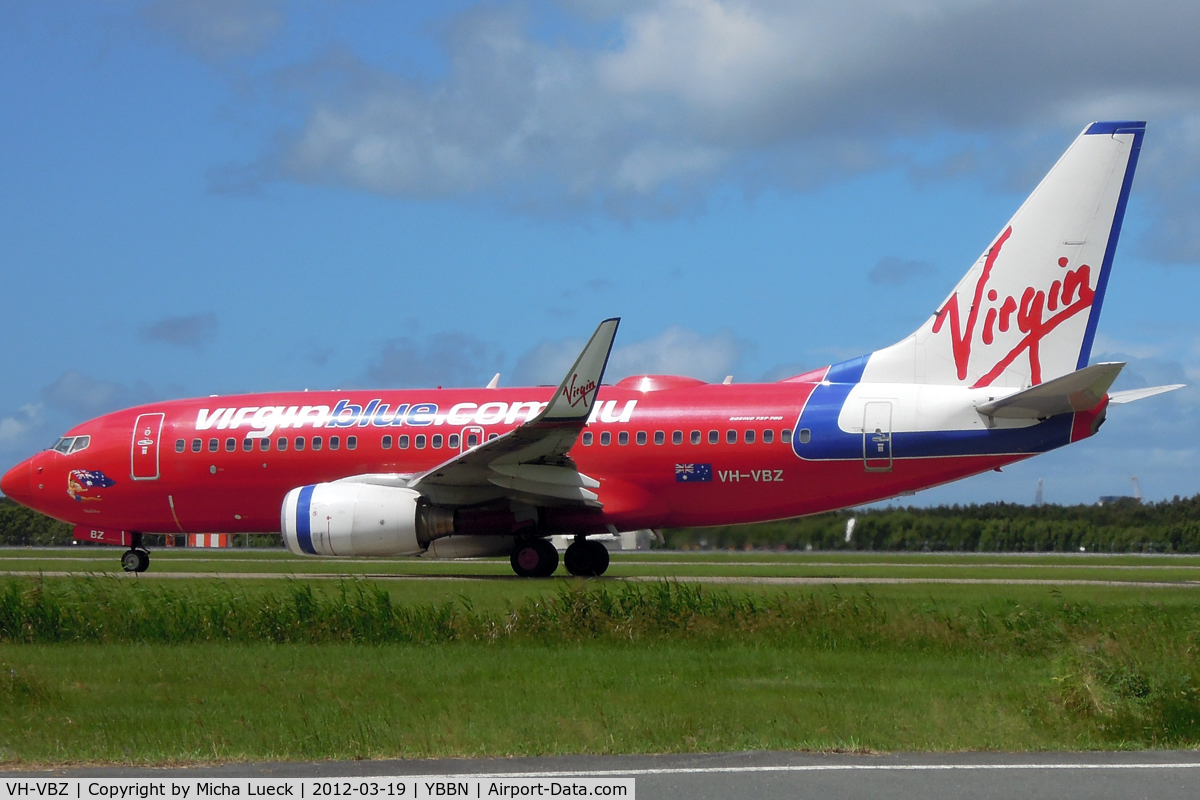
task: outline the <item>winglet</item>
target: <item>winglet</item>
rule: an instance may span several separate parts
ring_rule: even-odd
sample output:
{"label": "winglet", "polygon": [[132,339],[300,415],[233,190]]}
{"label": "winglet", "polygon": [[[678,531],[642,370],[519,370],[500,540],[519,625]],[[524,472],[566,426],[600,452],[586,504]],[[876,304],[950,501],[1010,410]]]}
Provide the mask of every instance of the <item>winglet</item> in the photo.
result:
{"label": "winglet", "polygon": [[597,392],[600,386],[613,344],[620,318],[613,318],[602,321],[558,387],[548,406],[538,417],[536,421],[571,422],[585,420],[590,416]]}

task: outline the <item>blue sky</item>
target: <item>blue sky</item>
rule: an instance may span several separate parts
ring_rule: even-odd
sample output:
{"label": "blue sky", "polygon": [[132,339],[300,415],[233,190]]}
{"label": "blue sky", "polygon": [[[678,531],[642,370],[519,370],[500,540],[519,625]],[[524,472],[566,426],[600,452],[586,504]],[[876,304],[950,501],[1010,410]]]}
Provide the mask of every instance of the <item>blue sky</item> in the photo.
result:
{"label": "blue sky", "polygon": [[[66,426],[118,407],[156,399],[274,389],[483,384],[498,370],[504,383],[553,381],[564,359],[605,315],[623,316],[614,372],[680,372],[707,379],[768,380],[867,352],[906,336],[933,310],[1079,130],[1092,119],[1148,119],[1145,148],[1093,356],[1130,362],[1118,388],[1196,380],[1200,372],[1200,223],[1200,5],[1149,1],[1130,17],[1127,4],[852,0],[837,4],[696,0],[429,4],[252,0],[121,2],[0,5],[0,470],[50,443]],[[1091,502],[1100,494],[1126,493],[1136,473],[1149,499],[1200,493],[1200,392],[1190,389],[1113,410],[1100,437],[1015,467],[921,494],[917,503],[1031,501],[1040,476],[1050,502]]]}

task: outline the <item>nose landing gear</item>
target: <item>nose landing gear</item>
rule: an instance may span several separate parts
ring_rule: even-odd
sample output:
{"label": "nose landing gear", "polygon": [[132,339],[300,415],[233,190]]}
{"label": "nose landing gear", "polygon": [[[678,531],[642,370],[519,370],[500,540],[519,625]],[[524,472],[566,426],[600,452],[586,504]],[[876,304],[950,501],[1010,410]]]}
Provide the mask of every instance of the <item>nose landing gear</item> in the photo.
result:
{"label": "nose landing gear", "polygon": [[124,571],[140,573],[146,571],[149,565],[149,552],[142,545],[142,534],[135,531],[132,535],[131,548],[122,554],[121,564]]}

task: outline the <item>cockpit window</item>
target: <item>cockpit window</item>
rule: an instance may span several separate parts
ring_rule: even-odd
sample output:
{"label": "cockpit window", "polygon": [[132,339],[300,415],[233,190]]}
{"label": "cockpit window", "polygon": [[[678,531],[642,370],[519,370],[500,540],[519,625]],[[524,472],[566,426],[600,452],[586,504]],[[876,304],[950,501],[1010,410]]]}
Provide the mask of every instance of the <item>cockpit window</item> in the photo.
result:
{"label": "cockpit window", "polygon": [[90,436],[78,436],[74,437],[62,437],[49,449],[64,454],[77,452],[87,448],[90,444]]}

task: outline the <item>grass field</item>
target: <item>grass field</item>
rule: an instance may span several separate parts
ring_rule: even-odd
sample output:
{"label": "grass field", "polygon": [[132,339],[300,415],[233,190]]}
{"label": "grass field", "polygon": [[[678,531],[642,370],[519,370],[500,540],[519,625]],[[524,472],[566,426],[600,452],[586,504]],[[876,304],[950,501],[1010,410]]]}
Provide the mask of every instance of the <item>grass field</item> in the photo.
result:
{"label": "grass field", "polygon": [[[115,567],[117,550],[12,550],[0,551],[0,760],[9,764],[102,762],[153,763],[273,759],[761,749],[998,750],[1200,747],[1200,558],[1171,556],[692,553],[614,555],[612,580],[515,580],[503,559],[457,562],[298,559],[277,551],[155,552],[152,571],[137,579],[99,576]],[[779,578],[832,578],[829,584],[753,582]],[[850,578],[918,582],[835,585]],[[38,570],[66,577],[12,576]],[[719,585],[695,583],[700,577],[730,581]],[[312,581],[305,573],[347,577]]]}

